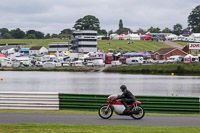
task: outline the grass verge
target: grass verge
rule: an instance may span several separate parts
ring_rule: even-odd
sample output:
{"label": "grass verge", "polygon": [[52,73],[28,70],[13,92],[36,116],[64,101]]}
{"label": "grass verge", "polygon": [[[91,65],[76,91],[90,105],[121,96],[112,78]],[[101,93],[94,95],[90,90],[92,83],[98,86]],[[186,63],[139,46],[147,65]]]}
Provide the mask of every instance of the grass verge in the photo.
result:
{"label": "grass verge", "polygon": [[128,73],[134,73],[151,74],[169,74],[174,73],[180,75],[200,75],[200,64],[158,64],[154,65],[144,65],[130,66],[126,66],[110,67],[104,70],[104,72],[111,72]]}
{"label": "grass verge", "polygon": [[39,68],[41,67],[33,68],[29,67],[25,68],[12,68],[4,67],[0,67],[0,71],[64,71],[79,72],[89,72],[95,69],[96,68],[90,67],[64,67],[48,68],[41,68],[43,67]]}
{"label": "grass verge", "polygon": [[195,133],[199,132],[200,128],[200,127],[172,127],[152,126],[144,126],[116,125],[91,125],[81,124],[77,125],[73,124],[0,124],[0,132],[3,133],[17,133],[15,132],[26,133],[32,132],[47,133],[45,132],[52,133],[56,132],[63,133],[63,132],[68,133],[109,133],[113,132],[120,133],[165,133]]}
{"label": "grass verge", "polygon": [[[68,114],[98,114],[97,109],[96,111],[94,110],[95,111],[79,110],[28,110],[12,109],[0,109],[0,113],[53,113]],[[200,116],[200,114],[174,114],[158,113],[146,113],[146,115],[171,115],[186,116]]]}

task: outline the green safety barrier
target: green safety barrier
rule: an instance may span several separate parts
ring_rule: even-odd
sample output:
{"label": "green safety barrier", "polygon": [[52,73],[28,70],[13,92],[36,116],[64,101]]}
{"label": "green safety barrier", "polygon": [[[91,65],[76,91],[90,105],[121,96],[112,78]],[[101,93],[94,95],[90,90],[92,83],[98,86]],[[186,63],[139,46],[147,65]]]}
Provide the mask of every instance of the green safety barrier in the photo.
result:
{"label": "green safety barrier", "polygon": [[[198,97],[188,97],[168,96],[136,96],[136,99],[141,102],[146,112],[165,113],[181,113],[179,114],[185,113],[183,114],[189,113],[196,114],[200,114],[200,101]],[[59,109],[62,110],[72,109],[83,110],[98,110],[98,109],[102,104],[106,104],[107,102],[107,97],[110,95],[103,95],[83,94],[70,94],[60,93],[59,96]]]}

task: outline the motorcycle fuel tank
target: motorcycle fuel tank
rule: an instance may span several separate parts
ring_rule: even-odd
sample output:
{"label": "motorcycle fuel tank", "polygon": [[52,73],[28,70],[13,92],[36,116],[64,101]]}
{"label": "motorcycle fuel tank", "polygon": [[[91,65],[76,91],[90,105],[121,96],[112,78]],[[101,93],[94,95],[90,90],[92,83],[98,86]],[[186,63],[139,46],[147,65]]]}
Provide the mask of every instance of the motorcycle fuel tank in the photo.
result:
{"label": "motorcycle fuel tank", "polygon": [[115,113],[121,115],[119,114],[123,114],[123,112],[125,109],[124,105],[113,105],[114,109],[114,111]]}

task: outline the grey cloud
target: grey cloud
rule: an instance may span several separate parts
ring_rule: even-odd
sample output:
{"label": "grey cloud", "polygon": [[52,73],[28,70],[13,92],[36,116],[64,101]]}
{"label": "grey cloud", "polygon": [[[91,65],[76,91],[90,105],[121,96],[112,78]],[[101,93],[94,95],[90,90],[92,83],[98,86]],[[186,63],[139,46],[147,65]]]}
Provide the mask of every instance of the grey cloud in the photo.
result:
{"label": "grey cloud", "polygon": [[109,30],[116,30],[118,26],[119,19],[123,19],[124,26],[132,28],[133,30],[137,30],[139,27],[146,29],[151,26],[163,28],[167,27],[172,28],[174,24],[179,23],[186,27],[187,25],[187,18],[190,12],[199,4],[199,0],[170,0],[166,1],[156,0],[122,0],[124,1],[115,0],[55,0],[3,0],[0,5],[0,12],[1,16],[0,27],[17,28],[21,28],[25,30],[30,29],[35,29],[40,30],[46,33],[59,33],[62,29],[67,28],[72,28],[76,20],[84,16],[89,14],[94,15],[99,18],[101,24],[101,28]]}

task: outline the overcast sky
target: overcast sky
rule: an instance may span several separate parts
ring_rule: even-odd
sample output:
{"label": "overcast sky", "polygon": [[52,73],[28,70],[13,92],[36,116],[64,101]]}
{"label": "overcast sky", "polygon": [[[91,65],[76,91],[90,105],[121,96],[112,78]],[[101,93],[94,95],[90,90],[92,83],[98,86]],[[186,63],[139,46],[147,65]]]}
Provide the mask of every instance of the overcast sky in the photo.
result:
{"label": "overcast sky", "polygon": [[166,27],[172,29],[174,24],[178,23],[182,24],[184,28],[187,26],[187,18],[190,13],[196,6],[200,4],[200,0],[0,0],[0,28],[5,27],[9,29],[14,29],[19,28],[25,31],[32,29],[38,30],[47,33],[60,33],[60,31],[66,28],[72,28],[74,24],[78,19],[87,15],[93,15],[100,19],[100,25],[102,29],[111,30],[117,30],[119,22],[119,18],[123,20],[124,27],[131,28],[134,32],[139,28],[147,29],[152,26],[154,27],[158,27],[162,29]]}

